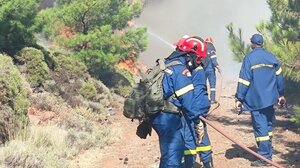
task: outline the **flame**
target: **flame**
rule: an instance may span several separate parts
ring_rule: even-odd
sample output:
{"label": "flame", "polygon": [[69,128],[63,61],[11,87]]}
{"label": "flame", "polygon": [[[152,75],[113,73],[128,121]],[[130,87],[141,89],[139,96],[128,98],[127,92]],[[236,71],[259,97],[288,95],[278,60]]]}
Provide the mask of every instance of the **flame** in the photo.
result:
{"label": "flame", "polygon": [[128,60],[123,60],[118,63],[117,66],[117,67],[121,69],[125,69],[132,73],[132,74],[137,75],[140,73],[142,73],[146,72],[147,68],[146,66],[139,61],[135,61],[132,59],[126,59]]}
{"label": "flame", "polygon": [[73,30],[69,27],[68,27],[64,26],[66,27],[61,28],[59,32],[60,35],[65,38],[70,38],[76,34],[74,31],[75,30]]}

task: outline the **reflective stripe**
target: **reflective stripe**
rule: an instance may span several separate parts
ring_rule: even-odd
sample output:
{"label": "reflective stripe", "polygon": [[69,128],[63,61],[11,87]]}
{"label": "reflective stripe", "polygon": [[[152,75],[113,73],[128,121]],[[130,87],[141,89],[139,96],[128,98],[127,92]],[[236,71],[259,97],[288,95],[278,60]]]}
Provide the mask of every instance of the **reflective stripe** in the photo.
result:
{"label": "reflective stripe", "polygon": [[216,89],[214,88],[210,88],[210,91],[216,91]]}
{"label": "reflective stripe", "polygon": [[199,66],[194,70],[198,71],[199,70],[203,70],[203,67],[201,66]]}
{"label": "reflective stripe", "polygon": [[258,142],[265,141],[269,141],[270,140],[269,136],[265,136],[261,137],[256,137],[256,141]]}
{"label": "reflective stripe", "polygon": [[276,75],[280,75],[282,71],[281,67],[276,71]]}
{"label": "reflective stripe", "polygon": [[212,58],[216,58],[218,56],[214,55],[212,56],[210,57]]}
{"label": "reflective stripe", "polygon": [[199,42],[200,44],[201,42],[201,51],[204,51],[204,43],[200,40],[196,38],[190,38],[185,41],[189,42],[190,40],[194,40]]}
{"label": "reflective stripe", "polygon": [[171,75],[172,73],[173,75],[173,71],[169,69],[165,69],[164,71],[169,74]]}
{"label": "reflective stripe", "polygon": [[212,150],[212,148],[209,144],[209,146],[201,146],[196,148],[196,150],[197,152],[202,151],[208,151]]}
{"label": "reflective stripe", "polygon": [[251,85],[250,84],[250,82],[241,78],[239,78],[238,82],[239,82],[247,86]]}
{"label": "reflective stripe", "polygon": [[251,70],[264,67],[272,68],[275,67],[271,64],[257,64],[252,66],[251,66],[250,70],[251,68]]}
{"label": "reflective stripe", "polygon": [[191,149],[189,150],[184,150],[184,155],[192,155],[197,154],[197,151],[195,149]]}
{"label": "reflective stripe", "polygon": [[190,84],[180,89],[175,92],[175,95],[178,97],[194,89],[194,88],[193,84]]}
{"label": "reflective stripe", "polygon": [[268,133],[269,136],[273,136],[273,133],[271,132]]}

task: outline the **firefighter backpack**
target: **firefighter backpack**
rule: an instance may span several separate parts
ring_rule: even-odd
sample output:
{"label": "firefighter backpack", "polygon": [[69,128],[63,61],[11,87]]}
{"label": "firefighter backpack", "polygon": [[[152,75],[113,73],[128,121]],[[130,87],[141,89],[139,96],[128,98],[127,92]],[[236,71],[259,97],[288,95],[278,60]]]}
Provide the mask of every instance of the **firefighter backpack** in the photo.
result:
{"label": "firefighter backpack", "polygon": [[163,95],[162,81],[166,68],[175,65],[182,64],[178,61],[174,61],[166,65],[165,65],[163,61],[157,60],[157,65],[152,68],[148,69],[145,74],[142,75],[142,79],[133,88],[133,89],[127,98],[125,99],[123,111],[123,115],[128,118],[133,119],[137,119],[142,120],[161,111],[166,108],[170,110],[176,111],[177,110],[176,106],[169,102],[169,100],[164,100]]}

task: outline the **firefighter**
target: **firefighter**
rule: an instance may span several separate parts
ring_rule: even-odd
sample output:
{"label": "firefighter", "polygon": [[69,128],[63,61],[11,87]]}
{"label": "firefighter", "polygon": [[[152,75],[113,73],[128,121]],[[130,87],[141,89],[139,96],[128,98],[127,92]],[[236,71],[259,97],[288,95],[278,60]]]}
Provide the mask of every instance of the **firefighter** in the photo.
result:
{"label": "firefighter", "polygon": [[207,47],[207,57],[203,63],[205,72],[206,80],[207,78],[209,83],[210,89],[210,100],[211,104],[213,104],[217,103],[216,98],[216,77],[215,70],[217,69],[220,74],[221,70],[221,69],[217,61],[216,50],[213,44],[213,40],[211,37],[207,37],[205,40]]}
{"label": "firefighter", "polygon": [[[198,125],[199,132],[194,130],[195,124],[186,117],[182,117],[183,125],[183,135],[185,144],[184,159],[184,168],[190,168],[194,167],[196,155],[199,152],[201,160],[203,164],[204,168],[213,168],[212,159],[212,155],[211,157],[212,152],[210,143],[209,138],[207,133],[206,124],[201,121]],[[206,52],[202,52],[198,53],[198,56],[193,51],[188,54],[188,67],[192,74],[192,80],[194,87],[194,106],[201,115],[204,116],[208,113],[210,107],[210,103],[208,97],[206,83],[205,74],[202,66],[200,60],[197,61],[199,54],[203,58],[207,56]],[[203,44],[203,47],[205,47],[205,43],[203,39],[194,35],[195,39],[199,40],[199,43]],[[185,44],[180,44],[180,41],[179,44],[177,42],[177,46],[185,46]],[[185,113],[182,114],[185,115]]]}
{"label": "firefighter", "polygon": [[[286,101],[284,95],[284,82],[282,74],[282,70],[277,60],[274,55],[263,48],[263,37],[259,34],[255,34],[250,38],[252,51],[245,56],[243,60],[242,66],[240,71],[236,94],[235,93],[236,101],[236,107],[240,112],[245,111],[250,111],[255,138],[258,146],[258,153],[268,159],[272,160],[272,131],[275,120],[275,117],[273,105],[278,101],[282,106]],[[257,160],[251,163],[252,166],[265,166],[267,163],[261,160]]]}
{"label": "firefighter", "polygon": [[[191,74],[187,67],[187,63],[189,58],[187,53],[195,53],[206,52],[206,48],[204,48],[203,44],[191,36],[190,38],[183,38],[180,40],[183,45],[178,46],[177,52],[175,50],[170,56],[165,59],[165,63],[166,65],[174,63],[174,65],[169,67],[165,70],[165,74],[163,78],[162,85],[164,93],[163,94],[165,100],[169,100],[183,112],[187,120],[190,121],[196,125],[195,128],[200,122],[199,118],[200,114],[198,110],[193,106],[194,102],[193,96],[194,86],[191,79]],[[166,109],[159,113],[158,113],[151,117],[152,126],[157,133],[159,137],[160,150],[161,154],[160,164],[159,168],[182,168],[182,160],[184,153],[184,142],[182,134],[182,129],[183,127],[180,113],[175,111],[171,111]],[[200,61],[200,57],[196,59]],[[179,64],[173,62],[179,62]]]}
{"label": "firefighter", "polygon": [[[196,106],[199,110],[204,117],[206,116],[208,112],[210,107],[210,103],[208,97],[204,70],[202,66],[198,66],[197,68],[192,71],[192,78],[195,90],[194,93],[194,98],[196,102]],[[212,149],[210,141],[207,130],[206,123],[205,123],[201,121],[203,125],[204,133],[203,131],[203,136],[200,140],[199,138],[196,144],[196,151],[199,155],[201,161],[204,168],[213,168],[212,153]]]}

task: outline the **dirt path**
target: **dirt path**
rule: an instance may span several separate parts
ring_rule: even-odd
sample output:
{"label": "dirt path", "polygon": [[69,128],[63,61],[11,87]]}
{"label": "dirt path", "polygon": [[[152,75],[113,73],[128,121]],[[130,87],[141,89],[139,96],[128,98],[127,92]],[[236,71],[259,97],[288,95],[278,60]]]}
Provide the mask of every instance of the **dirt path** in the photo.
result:
{"label": "dirt path", "polygon": [[[154,131],[153,135],[145,140],[139,139],[135,134],[137,122],[132,122],[124,117],[123,116],[121,110],[112,118],[113,126],[114,127],[120,128],[121,134],[115,144],[105,149],[103,155],[98,161],[95,167],[100,168],[158,168],[160,152],[159,154],[158,138]],[[241,142],[255,151],[256,147],[249,114],[243,114],[238,116],[232,109],[234,104],[234,99],[231,97],[235,90],[235,82],[226,84],[222,89],[220,100],[221,106],[208,117],[209,120],[216,125],[233,138]],[[295,128],[294,124],[289,121],[289,114],[284,110],[276,112],[277,122],[274,132],[273,142],[275,151],[274,153],[273,160],[288,168],[300,168],[300,140],[299,131]],[[255,157],[249,154],[227,139],[212,128],[208,127],[210,137],[213,147],[213,155],[215,168],[248,168]]]}

